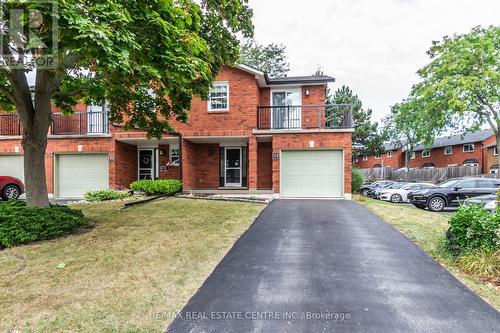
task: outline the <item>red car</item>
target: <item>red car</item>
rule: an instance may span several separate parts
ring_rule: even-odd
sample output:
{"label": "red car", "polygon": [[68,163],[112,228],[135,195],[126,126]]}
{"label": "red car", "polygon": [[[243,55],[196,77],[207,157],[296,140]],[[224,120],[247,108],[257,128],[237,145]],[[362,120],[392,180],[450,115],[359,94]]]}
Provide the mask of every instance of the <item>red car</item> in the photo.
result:
{"label": "red car", "polygon": [[0,176],[0,191],[1,197],[5,200],[13,199],[17,199],[21,194],[23,194],[25,189],[22,181],[16,178],[8,176]]}

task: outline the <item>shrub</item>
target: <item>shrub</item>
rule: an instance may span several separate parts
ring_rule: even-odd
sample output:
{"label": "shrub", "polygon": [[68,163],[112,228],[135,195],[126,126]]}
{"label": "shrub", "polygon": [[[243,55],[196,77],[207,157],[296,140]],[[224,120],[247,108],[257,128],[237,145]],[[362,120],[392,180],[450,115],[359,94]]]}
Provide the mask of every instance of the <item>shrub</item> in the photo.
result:
{"label": "shrub", "polygon": [[495,278],[500,276],[500,250],[495,251],[491,250],[476,250],[461,256],[457,259],[457,263],[460,269],[467,273]]}
{"label": "shrub", "polygon": [[111,200],[123,199],[128,197],[131,195],[127,192],[122,191],[104,190],[97,190],[95,191],[90,191],[86,192],[84,196],[87,201],[93,202]]}
{"label": "shrub", "polygon": [[87,223],[81,211],[64,206],[58,205],[52,205],[43,208],[33,207],[28,207],[25,202],[13,200],[0,202],[0,246],[4,247],[8,247],[19,244],[31,242],[37,240],[42,240],[56,238],[74,231]]}
{"label": "shrub", "polygon": [[500,242],[500,214],[490,212],[478,205],[464,205],[459,208],[449,221],[450,227],[447,233],[448,241],[450,249],[457,254],[466,252],[477,249],[490,250],[495,250],[499,248]]}
{"label": "shrub", "polygon": [[364,176],[361,170],[355,168],[353,169],[352,170],[352,192],[354,193],[358,192],[358,191],[364,182]]}
{"label": "shrub", "polygon": [[130,184],[130,188],[135,191],[139,191],[143,192],[148,195],[173,194],[179,192],[181,189],[182,184],[180,180],[170,179],[166,180],[139,180],[134,182]]}

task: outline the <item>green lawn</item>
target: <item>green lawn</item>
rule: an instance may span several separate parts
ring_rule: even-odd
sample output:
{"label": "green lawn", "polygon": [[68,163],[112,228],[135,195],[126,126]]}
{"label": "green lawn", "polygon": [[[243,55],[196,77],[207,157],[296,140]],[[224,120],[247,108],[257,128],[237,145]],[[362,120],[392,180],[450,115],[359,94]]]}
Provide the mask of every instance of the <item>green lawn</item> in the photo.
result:
{"label": "green lawn", "polygon": [[24,331],[35,332],[159,332],[165,329],[172,318],[195,292],[221,259],[264,207],[259,204],[181,199],[174,198],[154,202],[124,210],[118,210],[124,203],[116,202],[77,205],[73,206],[82,210],[95,227],[82,233],[68,236],[60,239],[11,248],[0,252],[0,332]]}
{"label": "green lawn", "polygon": [[490,283],[486,283],[475,277],[467,274],[457,268],[453,260],[448,256],[440,251],[440,244],[445,238],[445,234],[449,227],[448,223],[449,215],[421,210],[409,205],[397,204],[361,197],[357,197],[357,201],[385,221],[391,224],[415,242],[420,247],[428,253],[466,285],[473,290],[496,308],[500,310],[500,288]]}

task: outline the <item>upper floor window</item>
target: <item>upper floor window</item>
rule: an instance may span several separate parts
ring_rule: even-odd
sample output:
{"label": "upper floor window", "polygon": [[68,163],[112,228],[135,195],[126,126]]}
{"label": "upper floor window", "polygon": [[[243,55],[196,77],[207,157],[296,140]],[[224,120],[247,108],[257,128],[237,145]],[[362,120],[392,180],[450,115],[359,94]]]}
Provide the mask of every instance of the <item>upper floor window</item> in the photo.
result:
{"label": "upper floor window", "polygon": [[464,144],[463,147],[463,151],[466,152],[473,152],[475,147],[474,148],[474,144]]}
{"label": "upper floor window", "polygon": [[209,111],[225,111],[229,110],[229,83],[225,82],[215,82],[209,92],[209,102],[208,100]]}
{"label": "upper floor window", "polygon": [[180,152],[179,147],[175,147],[171,145],[169,147],[169,155],[170,163],[173,165],[179,165],[180,157]]}
{"label": "upper floor window", "polygon": [[376,154],[375,157],[375,159],[380,159],[381,157],[381,155],[380,154]]}
{"label": "upper floor window", "polygon": [[415,159],[416,155],[414,151],[412,151],[410,155],[410,159]]}
{"label": "upper floor window", "polygon": [[447,146],[445,147],[444,148],[444,155],[451,155],[453,151],[452,150],[452,146]]}
{"label": "upper floor window", "polygon": [[496,157],[498,154],[498,149],[496,145],[493,150],[493,153]]}
{"label": "upper floor window", "polygon": [[422,152],[422,157],[430,157],[430,150],[428,149],[424,150]]}
{"label": "upper floor window", "polygon": [[363,161],[367,161],[368,160],[368,156],[367,155],[363,155],[362,159]]}
{"label": "upper floor window", "polygon": [[391,150],[387,151],[387,156],[388,158],[392,157],[393,153],[393,152],[394,151]]}

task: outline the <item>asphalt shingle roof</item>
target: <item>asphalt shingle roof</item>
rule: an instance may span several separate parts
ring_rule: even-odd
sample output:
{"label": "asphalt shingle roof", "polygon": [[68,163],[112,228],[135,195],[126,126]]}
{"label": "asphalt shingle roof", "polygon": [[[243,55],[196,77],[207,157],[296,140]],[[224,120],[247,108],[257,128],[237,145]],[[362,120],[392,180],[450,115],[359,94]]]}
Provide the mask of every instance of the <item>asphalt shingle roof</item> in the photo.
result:
{"label": "asphalt shingle roof", "polygon": [[[484,130],[476,132],[470,133],[460,134],[447,137],[437,138],[431,147],[431,149],[462,144],[480,142],[490,137],[494,134],[493,130],[489,129],[488,130]],[[429,148],[421,144],[415,147],[414,151],[419,151]]]}

